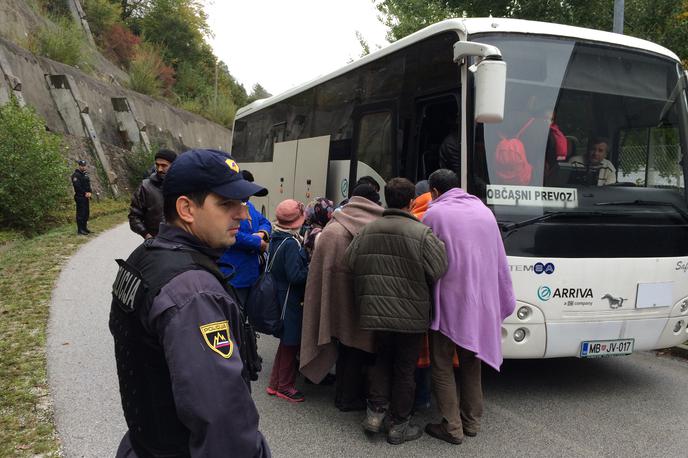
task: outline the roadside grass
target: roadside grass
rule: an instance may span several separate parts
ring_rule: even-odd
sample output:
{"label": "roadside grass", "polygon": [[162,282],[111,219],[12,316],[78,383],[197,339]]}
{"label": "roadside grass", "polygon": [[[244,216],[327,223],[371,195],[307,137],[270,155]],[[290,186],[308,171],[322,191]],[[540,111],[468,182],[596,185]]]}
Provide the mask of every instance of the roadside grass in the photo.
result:
{"label": "roadside grass", "polygon": [[[60,444],[55,429],[52,404],[47,379],[46,346],[47,326],[52,290],[63,265],[78,248],[93,238],[76,235],[76,227],[73,221],[30,239],[10,231],[0,231],[0,456],[60,456]],[[128,200],[105,200],[100,202],[92,202],[89,226],[96,233],[110,228],[124,221],[128,207]]]}

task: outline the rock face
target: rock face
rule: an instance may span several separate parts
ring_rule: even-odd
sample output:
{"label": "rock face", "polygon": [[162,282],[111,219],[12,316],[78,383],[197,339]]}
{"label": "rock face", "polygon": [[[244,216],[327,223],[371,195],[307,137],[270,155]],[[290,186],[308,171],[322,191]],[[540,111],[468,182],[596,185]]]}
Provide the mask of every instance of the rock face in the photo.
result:
{"label": "rock face", "polygon": [[[116,193],[119,187],[122,194],[127,192],[127,168],[122,166],[125,153],[138,145],[166,147],[179,151],[197,147],[215,148],[230,151],[231,131],[204,118],[172,106],[166,103],[127,89],[123,86],[128,78],[127,74],[94,51],[96,75],[88,75],[76,68],[45,58],[35,56],[20,45],[26,46],[31,36],[42,27],[55,27],[52,23],[37,15],[24,0],[0,0],[0,104],[11,93],[21,97],[26,104],[34,108],[46,121],[46,128],[54,132],[86,140],[92,163],[98,163],[105,171],[110,183],[101,183]],[[83,151],[75,155],[83,156]]]}

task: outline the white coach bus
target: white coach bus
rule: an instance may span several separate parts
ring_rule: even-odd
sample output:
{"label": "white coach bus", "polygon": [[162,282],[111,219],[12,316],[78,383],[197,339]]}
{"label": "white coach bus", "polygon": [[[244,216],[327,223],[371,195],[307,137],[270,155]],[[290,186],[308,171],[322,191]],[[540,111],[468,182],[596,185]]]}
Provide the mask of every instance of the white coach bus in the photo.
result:
{"label": "white coach bus", "polygon": [[460,147],[459,177],[463,188],[482,199],[495,215],[501,227],[518,303],[515,312],[502,326],[503,347],[505,358],[587,357],[617,355],[671,346],[688,340],[688,210],[685,184],[688,116],[685,75],[677,55],[659,45],[627,36],[580,28],[527,21],[489,18],[447,20],[426,28],[322,78],[240,109],[235,120],[232,154],[271,190],[268,196],[255,202],[270,215],[278,202],[288,197],[307,202],[323,194],[337,203],[348,196],[352,184],[362,175],[372,175],[381,183],[398,175],[418,182],[440,166],[439,147],[452,134]]}

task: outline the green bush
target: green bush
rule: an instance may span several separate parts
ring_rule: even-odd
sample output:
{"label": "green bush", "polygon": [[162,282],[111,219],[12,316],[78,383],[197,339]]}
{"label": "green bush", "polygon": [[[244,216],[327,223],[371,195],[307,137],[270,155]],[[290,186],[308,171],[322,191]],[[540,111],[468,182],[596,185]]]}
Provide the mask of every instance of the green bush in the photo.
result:
{"label": "green bush", "polygon": [[120,21],[121,7],[120,3],[113,3],[109,0],[82,0],[82,3],[90,29],[97,36],[101,36],[113,26]]}
{"label": "green bush", "polygon": [[159,149],[158,145],[152,144],[150,152],[146,151],[142,144],[138,144],[130,153],[125,156],[125,161],[130,173],[128,174],[130,189],[134,190],[138,188],[143,178],[148,176],[148,171],[155,162],[155,153]]}
{"label": "green bush", "polygon": [[31,45],[31,50],[35,53],[63,63],[72,66],[77,66],[88,67],[88,53],[85,47],[84,35],[80,27],[68,18],[55,19],[55,27],[47,27],[40,30]]}
{"label": "green bush", "polygon": [[138,46],[136,57],[131,61],[129,74],[130,78],[129,86],[132,90],[155,97],[161,97],[166,90],[174,83],[174,77],[169,75],[169,71],[174,72],[171,68],[166,65],[162,59],[158,50],[155,46],[147,43],[143,43]]}
{"label": "green bush", "polygon": [[21,108],[15,100],[0,108],[0,196],[0,226],[18,229],[28,234],[38,232],[48,227],[56,218],[69,201],[69,169],[61,153],[61,142],[58,136],[46,131],[44,122],[31,108]]}
{"label": "green bush", "polygon": [[236,111],[236,107],[230,95],[220,92],[219,92],[216,100],[212,96],[206,105],[206,109],[203,115],[209,119],[217,123],[226,127],[231,127],[234,117]]}

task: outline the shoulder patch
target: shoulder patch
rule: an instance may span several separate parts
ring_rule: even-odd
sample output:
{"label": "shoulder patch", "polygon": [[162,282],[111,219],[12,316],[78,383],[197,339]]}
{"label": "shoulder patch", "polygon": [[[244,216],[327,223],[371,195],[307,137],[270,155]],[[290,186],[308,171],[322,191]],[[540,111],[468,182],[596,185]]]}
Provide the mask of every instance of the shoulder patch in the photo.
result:
{"label": "shoulder patch", "polygon": [[207,324],[200,326],[201,333],[205,341],[210,348],[224,358],[228,359],[232,356],[234,345],[231,340],[228,322],[227,320]]}

